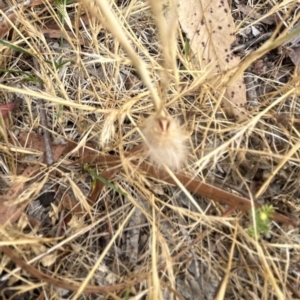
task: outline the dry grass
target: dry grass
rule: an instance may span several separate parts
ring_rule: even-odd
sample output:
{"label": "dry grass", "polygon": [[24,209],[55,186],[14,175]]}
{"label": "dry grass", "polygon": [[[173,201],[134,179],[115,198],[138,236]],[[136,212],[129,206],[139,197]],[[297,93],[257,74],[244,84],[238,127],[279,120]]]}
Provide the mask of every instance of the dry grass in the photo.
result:
{"label": "dry grass", "polygon": [[[189,193],[183,186],[171,186],[138,169],[126,153],[143,144],[148,145],[152,159],[146,158],[144,152],[134,152],[140,161],[146,160],[163,165],[173,177],[172,167],[190,176],[214,184],[262,203],[269,203],[282,212],[299,219],[300,211],[299,191],[300,133],[299,75],[291,66],[284,82],[273,74],[282,70],[280,65],[270,64],[265,72],[255,74],[250,67],[245,72],[253,87],[260,86],[268,90],[249,100],[249,118],[241,124],[225,116],[213,94],[213,88],[206,83],[207,71],[196,68],[184,50],[185,41],[179,27],[158,32],[157,27],[163,28],[163,16],[152,0],[152,9],[146,1],[132,0],[112,4],[113,11],[122,28],[121,32],[112,18],[104,17],[109,11],[105,1],[84,1],[63,6],[45,0],[43,4],[24,10],[16,9],[17,21],[10,39],[11,44],[29,52],[32,56],[1,44],[1,68],[17,72],[2,72],[0,79],[1,103],[12,101],[19,97],[23,100],[20,109],[10,117],[8,131],[1,130],[0,151],[0,166],[3,195],[11,184],[27,178],[19,176],[27,164],[34,162],[42,167],[34,180],[15,201],[30,200],[25,212],[16,224],[0,226],[0,246],[9,246],[40,273],[34,274],[19,269],[2,251],[0,258],[1,290],[1,299],[280,299],[296,299],[300,289],[300,229],[271,222],[271,231],[260,239],[253,238],[246,232],[252,221],[249,215],[234,211],[228,216],[227,207]],[[100,154],[113,154],[121,158],[121,164],[110,180],[115,187],[105,186],[92,206],[88,198],[95,183],[89,171],[100,173],[109,168],[103,164],[91,164],[85,169],[68,154],[49,167],[43,166],[40,152],[12,146],[8,139],[22,132],[40,134],[39,107],[42,98],[45,103],[50,134],[55,141],[76,141],[80,147],[86,144]],[[47,190],[56,192],[56,200],[45,209],[35,199]],[[285,16],[287,11],[294,6],[294,1],[286,1],[284,5],[273,5],[272,12]],[[66,39],[51,38],[43,30],[50,22]],[[239,34],[255,23],[254,19],[237,19]],[[71,212],[61,203],[66,193],[74,200]],[[27,80],[29,74],[40,77],[44,83],[42,92],[37,82]],[[177,39],[166,41],[166,35],[171,34],[177,30]],[[40,70],[33,70],[33,55],[38,61]],[[286,17],[287,24],[294,24],[297,13],[294,18]],[[40,274],[44,273],[54,280],[50,285],[47,279]],[[258,11],[263,6],[259,3],[253,8]],[[58,282],[65,284],[65,288],[58,287]],[[154,22],[152,10],[159,21]],[[70,284],[78,288],[71,292]],[[77,208],[85,214],[75,212]],[[73,22],[72,31],[68,26]]]}

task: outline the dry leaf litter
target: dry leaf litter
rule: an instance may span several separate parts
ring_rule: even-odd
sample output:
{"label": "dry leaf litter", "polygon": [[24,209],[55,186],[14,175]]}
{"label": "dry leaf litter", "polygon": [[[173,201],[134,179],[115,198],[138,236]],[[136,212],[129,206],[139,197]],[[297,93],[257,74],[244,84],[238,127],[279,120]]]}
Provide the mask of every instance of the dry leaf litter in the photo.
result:
{"label": "dry leaf litter", "polygon": [[[300,299],[299,269],[300,237],[299,228],[272,221],[269,233],[256,240],[246,232],[253,222],[249,208],[244,212],[233,205],[226,192],[264,204],[271,204],[280,213],[295,221],[299,220],[299,112],[298,89],[299,46],[296,38],[256,59],[235,81],[230,83],[230,79],[250,54],[254,52],[279,28],[278,34],[290,32],[297,27],[298,15],[296,1],[287,1],[283,4],[240,1],[236,2],[196,0],[163,1],[161,7],[153,2],[132,1],[106,1],[124,30],[124,35],[134,51],[143,62],[153,90],[164,101],[157,105],[147,82],[120,41],[107,26],[104,9],[99,16],[102,22],[92,16],[91,8],[99,12],[98,1],[71,2],[65,5],[52,1],[27,1],[21,6],[0,1],[0,10],[10,13],[1,22],[1,102],[6,103],[22,98],[22,102],[17,110],[0,119],[0,242],[0,299],[275,299]],[[48,167],[45,160],[45,147],[39,113],[41,98],[45,103],[54,164]],[[166,21],[166,30],[171,39],[161,40],[162,25],[162,16]],[[186,179],[186,188],[173,178],[175,172],[179,179]],[[33,70],[33,55],[39,63],[39,70]],[[172,41],[172,31],[177,31],[175,45]],[[193,179],[206,184],[195,187]],[[170,19],[175,25],[168,31]],[[39,77],[44,84],[40,91]]]}

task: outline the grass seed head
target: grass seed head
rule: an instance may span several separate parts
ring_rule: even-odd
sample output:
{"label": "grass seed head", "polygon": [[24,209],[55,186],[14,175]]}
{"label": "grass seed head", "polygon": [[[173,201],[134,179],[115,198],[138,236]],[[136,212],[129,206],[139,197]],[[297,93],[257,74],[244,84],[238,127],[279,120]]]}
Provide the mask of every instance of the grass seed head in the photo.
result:
{"label": "grass seed head", "polygon": [[161,165],[167,165],[170,169],[178,170],[181,166],[186,156],[186,137],[183,132],[179,125],[178,121],[170,116],[159,115],[155,115],[148,118],[142,131],[144,135],[145,139],[144,145],[147,152],[152,162]]}
{"label": "grass seed head", "polygon": [[100,137],[100,143],[102,147],[106,146],[111,140],[114,136],[115,132],[115,127],[114,122],[116,121],[117,117],[117,111],[112,111],[112,112],[108,114],[105,118],[102,129]]}

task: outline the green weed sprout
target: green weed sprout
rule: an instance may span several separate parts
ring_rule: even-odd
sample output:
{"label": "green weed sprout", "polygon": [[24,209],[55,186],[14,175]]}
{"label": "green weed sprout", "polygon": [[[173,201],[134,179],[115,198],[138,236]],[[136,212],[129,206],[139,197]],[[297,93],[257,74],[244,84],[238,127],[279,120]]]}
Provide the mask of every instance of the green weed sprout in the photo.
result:
{"label": "green weed sprout", "polygon": [[269,205],[265,205],[257,209],[255,209],[255,216],[252,215],[252,218],[255,223],[255,224],[249,227],[248,232],[250,236],[258,238],[263,234],[265,234],[269,233],[270,229],[270,221],[274,212],[274,210],[273,206]]}

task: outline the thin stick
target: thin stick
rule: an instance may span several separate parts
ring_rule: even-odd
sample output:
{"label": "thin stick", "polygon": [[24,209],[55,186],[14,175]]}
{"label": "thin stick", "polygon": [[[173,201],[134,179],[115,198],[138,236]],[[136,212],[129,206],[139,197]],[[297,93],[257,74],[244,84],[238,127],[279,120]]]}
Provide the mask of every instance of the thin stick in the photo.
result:
{"label": "thin stick", "polygon": [[[127,53],[131,60],[133,65],[141,77],[141,79],[148,89],[152,97],[156,113],[160,113],[162,111],[163,107],[161,99],[160,99],[156,90],[153,85],[145,64],[140,57],[136,54],[129,41],[129,36],[126,31],[122,28],[117,19],[106,0],[95,0],[92,4],[92,1],[88,0],[81,0],[85,5],[88,9],[88,10],[99,22],[104,23],[107,28],[114,36],[119,42]],[[105,18],[101,17],[101,13],[102,13]],[[94,4],[94,6],[91,5]]]}
{"label": "thin stick", "polygon": [[[40,118],[43,131],[45,146],[45,156],[46,162],[48,166],[52,165],[54,162],[52,153],[51,146],[50,138],[48,130],[48,124],[45,109],[45,104],[44,100],[40,99],[39,107],[40,113]],[[34,66],[37,72],[38,72],[39,68],[38,62],[37,62],[36,58],[33,58]],[[44,89],[43,88],[42,83],[38,83],[40,84],[40,90]]]}

